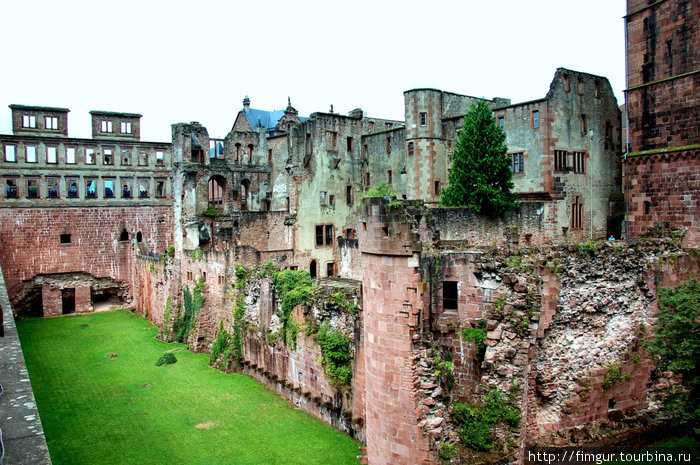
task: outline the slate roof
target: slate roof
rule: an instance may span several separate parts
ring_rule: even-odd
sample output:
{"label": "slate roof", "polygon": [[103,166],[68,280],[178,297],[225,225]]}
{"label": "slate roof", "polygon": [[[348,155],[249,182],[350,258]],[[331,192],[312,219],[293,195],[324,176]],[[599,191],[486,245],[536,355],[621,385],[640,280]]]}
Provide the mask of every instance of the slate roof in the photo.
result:
{"label": "slate roof", "polygon": [[[271,131],[275,129],[279,120],[284,116],[285,110],[269,111],[249,108],[248,110],[242,109],[241,110],[245,115],[251,127],[255,130],[260,123],[264,127],[266,131]],[[302,121],[309,119],[306,117],[298,117]]]}

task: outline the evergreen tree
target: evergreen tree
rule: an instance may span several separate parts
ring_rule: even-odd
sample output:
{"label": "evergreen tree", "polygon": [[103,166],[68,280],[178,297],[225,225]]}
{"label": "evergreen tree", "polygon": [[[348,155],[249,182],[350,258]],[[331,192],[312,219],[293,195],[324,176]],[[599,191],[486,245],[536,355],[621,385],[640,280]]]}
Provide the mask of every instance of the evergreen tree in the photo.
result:
{"label": "evergreen tree", "polygon": [[513,187],[511,165],[511,161],[507,155],[506,136],[502,129],[497,125],[487,101],[479,100],[474,103],[465,117],[463,128],[459,131],[456,148],[452,156],[452,166],[449,178],[449,185],[440,193],[440,205],[449,207],[470,206],[478,213],[493,217],[505,217],[510,210],[517,205],[515,194],[510,191]]}

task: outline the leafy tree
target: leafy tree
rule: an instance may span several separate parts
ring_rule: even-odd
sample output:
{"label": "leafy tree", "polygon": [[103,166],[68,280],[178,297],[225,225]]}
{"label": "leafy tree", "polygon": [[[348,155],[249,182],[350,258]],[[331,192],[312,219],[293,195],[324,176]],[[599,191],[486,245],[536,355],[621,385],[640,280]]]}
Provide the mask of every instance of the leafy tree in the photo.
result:
{"label": "leafy tree", "polygon": [[513,187],[512,173],[505,143],[506,135],[495,121],[487,101],[479,100],[474,103],[465,117],[463,128],[459,131],[456,148],[452,156],[453,160],[448,185],[440,194],[440,202],[442,206],[454,207],[461,206],[472,206],[478,213],[493,217],[505,217],[510,210],[517,205],[515,194],[510,191]]}
{"label": "leafy tree", "polygon": [[659,365],[663,370],[669,370],[681,375],[682,382],[681,386],[673,386],[662,394],[665,407],[673,415],[693,428],[696,435],[700,434],[700,283],[694,278],[686,283],[672,288],[659,288],[659,300],[658,323],[654,330],[653,338],[646,340],[644,345],[650,354],[657,357]]}

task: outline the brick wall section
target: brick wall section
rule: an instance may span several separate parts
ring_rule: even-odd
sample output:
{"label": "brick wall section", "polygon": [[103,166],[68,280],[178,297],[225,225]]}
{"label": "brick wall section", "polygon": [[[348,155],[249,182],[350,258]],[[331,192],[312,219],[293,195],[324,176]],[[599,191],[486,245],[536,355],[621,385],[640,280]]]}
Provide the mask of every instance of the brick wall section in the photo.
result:
{"label": "brick wall section", "polygon": [[640,155],[629,158],[629,185],[630,233],[631,237],[639,237],[660,222],[668,222],[673,227],[691,228],[696,232],[688,235],[687,247],[699,247],[700,241],[697,231],[700,231],[700,163],[700,150],[695,149],[681,152],[660,153],[649,155]]}
{"label": "brick wall section", "polygon": [[[127,207],[29,208],[0,208],[0,257],[11,299],[15,296],[23,281],[32,279],[37,274],[84,272],[97,277],[108,277],[128,284],[131,280],[130,257],[131,253],[131,241],[119,241],[120,232],[125,228],[133,239],[140,230],[145,245],[152,250],[165,250],[169,244],[172,227],[171,206],[131,208]],[[60,234],[71,234],[71,244],[60,244]]]}
{"label": "brick wall section", "polygon": [[62,314],[62,297],[61,290],[54,288],[50,286],[42,286],[42,301],[44,316],[57,316]]}

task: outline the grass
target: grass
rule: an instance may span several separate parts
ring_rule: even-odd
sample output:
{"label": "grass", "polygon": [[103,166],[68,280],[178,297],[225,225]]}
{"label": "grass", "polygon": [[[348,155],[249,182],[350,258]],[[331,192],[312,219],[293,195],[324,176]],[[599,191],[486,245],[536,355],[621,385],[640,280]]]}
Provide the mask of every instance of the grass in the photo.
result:
{"label": "grass", "polygon": [[[168,344],[154,339],[158,329],[140,316],[126,311],[116,311],[86,315],[18,321],[17,325],[51,456],[54,465],[161,465],[167,463],[187,465],[308,464],[357,464],[358,443],[302,411],[292,408],[288,402],[248,376],[240,374],[225,374],[208,367],[208,355],[187,352],[182,344]],[[177,363],[156,367],[155,362],[168,350],[176,350]]]}

